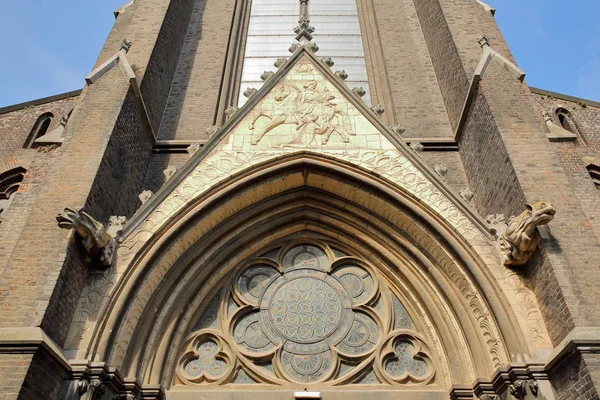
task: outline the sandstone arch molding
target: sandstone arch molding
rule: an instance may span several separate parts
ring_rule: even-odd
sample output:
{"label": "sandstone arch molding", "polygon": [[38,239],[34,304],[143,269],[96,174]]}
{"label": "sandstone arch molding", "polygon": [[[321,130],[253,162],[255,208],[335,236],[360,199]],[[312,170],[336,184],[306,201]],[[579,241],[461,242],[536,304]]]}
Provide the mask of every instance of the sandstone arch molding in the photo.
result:
{"label": "sandstone arch molding", "polygon": [[[496,367],[507,364],[514,355],[528,360],[535,356],[536,350],[544,348],[547,338],[544,327],[526,325],[521,317],[508,311],[509,296],[518,290],[523,299],[530,293],[494,263],[492,248],[480,234],[467,241],[451,225],[413,196],[387,181],[347,163],[302,152],[260,164],[232,177],[190,203],[132,253],[127,246],[140,241],[126,241],[119,251],[119,261],[114,270],[109,271],[93,293],[105,300],[97,301],[94,318],[86,311],[74,322],[69,341],[73,349],[78,349],[77,358],[104,361],[146,384],[171,385],[182,343],[216,285],[242,262],[273,242],[301,237],[315,237],[344,245],[353,253],[370,260],[390,285],[406,296],[404,303],[419,322],[439,366],[437,384],[446,389],[453,384],[471,384],[475,378],[487,378]],[[520,310],[535,317],[536,304],[521,304]],[[537,338],[527,338],[535,330]]]}

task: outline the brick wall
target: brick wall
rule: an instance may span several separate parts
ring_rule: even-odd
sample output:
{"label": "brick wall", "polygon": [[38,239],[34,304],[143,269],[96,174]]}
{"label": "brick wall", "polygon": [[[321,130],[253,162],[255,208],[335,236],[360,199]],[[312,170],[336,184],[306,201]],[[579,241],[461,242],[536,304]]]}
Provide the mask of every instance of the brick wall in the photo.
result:
{"label": "brick wall", "polygon": [[220,87],[230,32],[230,26],[235,4],[234,0],[211,1],[197,0],[193,12],[183,48],[165,111],[165,116],[158,135],[159,139],[198,140],[207,138],[204,131],[215,123],[216,113]]}
{"label": "brick wall", "polygon": [[600,190],[592,182],[584,158],[588,157],[593,159],[597,159],[596,163],[600,166],[600,158],[597,154],[600,150],[600,108],[592,104],[588,106],[585,102],[580,105],[578,101],[558,98],[547,92],[547,94],[535,94],[535,99],[540,110],[551,115],[555,124],[561,126],[560,122],[556,114],[557,108],[564,108],[570,113],[580,135],[574,142],[556,142],[552,144],[555,153],[562,162],[565,172],[571,179],[574,193],[579,201],[597,238],[600,240],[600,210],[597,206],[600,195]]}
{"label": "brick wall", "polygon": [[[557,392],[560,400],[598,400],[598,393],[595,387],[590,370],[587,365],[590,361],[594,362],[595,356],[589,355],[582,356],[578,354],[573,355],[559,366],[550,376],[553,385]],[[595,359],[596,367],[598,363]]]}
{"label": "brick wall", "polygon": [[431,59],[427,53],[425,41],[413,2],[407,1],[375,0],[373,4],[373,10],[377,27],[379,33],[378,38],[384,56],[385,66],[375,65],[375,69],[385,67],[387,71],[388,82],[383,82],[384,90],[391,93],[393,108],[385,113],[393,113],[395,121],[407,129],[403,136],[408,138],[423,137],[453,137],[453,131],[450,124]]}
{"label": "brick wall", "polygon": [[413,0],[418,15],[424,37],[432,62],[451,125],[455,129],[458,125],[469,84],[469,80],[461,61],[454,41],[442,10],[439,0]]}

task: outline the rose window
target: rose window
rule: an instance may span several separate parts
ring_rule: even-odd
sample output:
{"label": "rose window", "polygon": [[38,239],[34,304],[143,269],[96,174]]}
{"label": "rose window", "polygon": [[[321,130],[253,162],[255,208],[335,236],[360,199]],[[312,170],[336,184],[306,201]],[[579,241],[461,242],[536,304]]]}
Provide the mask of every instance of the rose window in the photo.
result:
{"label": "rose window", "polygon": [[320,383],[416,384],[431,382],[434,377],[434,370],[426,343],[414,330],[414,324],[397,296],[381,285],[383,281],[367,263],[318,242],[292,245],[266,253],[232,275],[229,283],[203,312],[195,332],[190,335],[178,371],[178,383],[187,384],[283,384],[296,383],[302,385]]}

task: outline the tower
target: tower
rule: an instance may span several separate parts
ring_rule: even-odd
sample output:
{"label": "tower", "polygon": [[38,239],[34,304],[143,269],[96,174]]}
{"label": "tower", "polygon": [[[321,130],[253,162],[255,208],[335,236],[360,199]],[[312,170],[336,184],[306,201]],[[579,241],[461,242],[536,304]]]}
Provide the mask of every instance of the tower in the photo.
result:
{"label": "tower", "polygon": [[519,399],[598,399],[598,284],[597,167],[594,124],[576,124],[575,111],[592,121],[600,115],[600,107],[564,97],[559,108],[547,94],[528,87],[493,19],[493,8],[475,0],[179,0],[134,0],[115,12],[116,22],[81,92],[33,104],[47,108],[24,138],[7,138],[0,175],[2,215],[0,350],[0,386],[7,399],[58,399],[318,398]]}

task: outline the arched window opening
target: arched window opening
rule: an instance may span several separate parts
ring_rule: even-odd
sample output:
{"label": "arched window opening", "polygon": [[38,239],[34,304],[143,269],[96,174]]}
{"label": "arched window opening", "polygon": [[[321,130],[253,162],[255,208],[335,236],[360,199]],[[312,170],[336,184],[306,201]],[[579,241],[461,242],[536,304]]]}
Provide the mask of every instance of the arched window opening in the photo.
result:
{"label": "arched window opening", "polygon": [[561,126],[566,130],[578,136],[582,141],[583,139],[580,133],[578,128],[570,112],[566,108],[560,107],[556,109],[555,113],[559,121]]}
{"label": "arched window opening", "polygon": [[28,149],[34,147],[35,140],[43,136],[47,133],[51,123],[54,116],[53,114],[48,112],[41,115],[36,121],[23,147],[23,148]]}
{"label": "arched window opening", "polygon": [[20,185],[23,180],[26,171],[23,167],[18,167],[0,174],[0,223],[2,218],[3,214],[5,214],[9,207],[12,200]]}

